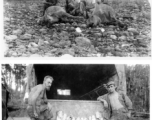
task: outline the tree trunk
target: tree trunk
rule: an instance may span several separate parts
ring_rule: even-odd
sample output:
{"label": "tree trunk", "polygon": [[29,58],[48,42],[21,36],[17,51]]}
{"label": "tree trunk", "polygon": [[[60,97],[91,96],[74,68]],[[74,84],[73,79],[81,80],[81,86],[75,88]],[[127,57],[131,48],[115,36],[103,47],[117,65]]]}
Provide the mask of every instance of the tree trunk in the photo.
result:
{"label": "tree trunk", "polygon": [[28,92],[29,93],[34,86],[37,85],[37,81],[35,73],[35,70],[32,64],[31,64],[29,65],[28,65],[26,69],[27,81],[26,92]]}
{"label": "tree trunk", "polygon": [[126,95],[126,77],[125,66],[124,65],[116,64],[115,66],[117,73],[117,78],[119,79],[115,80],[117,85],[117,89],[123,91]]}

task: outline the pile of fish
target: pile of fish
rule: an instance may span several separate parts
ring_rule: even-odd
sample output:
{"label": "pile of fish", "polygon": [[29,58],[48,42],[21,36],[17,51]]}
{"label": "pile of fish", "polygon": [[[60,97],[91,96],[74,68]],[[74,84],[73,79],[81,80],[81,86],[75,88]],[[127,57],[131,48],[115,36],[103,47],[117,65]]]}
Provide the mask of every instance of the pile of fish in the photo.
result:
{"label": "pile of fish", "polygon": [[71,115],[68,115],[62,111],[58,111],[57,113],[56,120],[104,120],[102,114],[102,112],[98,111],[94,114],[96,115],[92,115],[87,118],[88,117],[75,117]]}

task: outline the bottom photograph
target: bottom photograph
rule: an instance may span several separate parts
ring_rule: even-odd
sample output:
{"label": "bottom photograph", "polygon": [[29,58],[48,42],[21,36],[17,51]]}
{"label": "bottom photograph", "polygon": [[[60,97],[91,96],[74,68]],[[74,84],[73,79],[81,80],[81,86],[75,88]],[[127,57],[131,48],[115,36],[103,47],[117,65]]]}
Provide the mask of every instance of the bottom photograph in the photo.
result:
{"label": "bottom photograph", "polygon": [[2,105],[2,120],[150,120],[150,64],[1,64],[1,73]]}

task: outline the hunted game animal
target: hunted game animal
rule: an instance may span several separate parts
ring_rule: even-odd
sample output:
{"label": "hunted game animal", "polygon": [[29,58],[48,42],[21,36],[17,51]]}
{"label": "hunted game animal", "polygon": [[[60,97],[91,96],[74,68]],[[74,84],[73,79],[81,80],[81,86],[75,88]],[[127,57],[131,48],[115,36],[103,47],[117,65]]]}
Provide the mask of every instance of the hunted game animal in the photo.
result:
{"label": "hunted game animal", "polygon": [[64,18],[78,19],[82,19],[81,18],[77,16],[73,16],[66,12],[66,11],[63,7],[59,6],[50,6],[50,7],[46,9],[44,16],[39,19],[38,22],[40,24],[44,24],[45,23],[49,26],[53,24],[54,23],[60,22],[64,21]]}
{"label": "hunted game animal", "polygon": [[43,16],[45,14],[45,10],[49,7],[51,6],[55,6],[58,2],[58,0],[45,0],[43,10]]}
{"label": "hunted game animal", "polygon": [[87,19],[87,25],[88,27],[95,26],[102,24],[112,24],[117,25],[121,28],[127,29],[127,25],[123,24],[123,23],[116,19],[116,15],[113,8],[110,6],[106,4],[101,3],[97,3],[96,2],[95,7],[93,11],[89,16],[89,19]]}

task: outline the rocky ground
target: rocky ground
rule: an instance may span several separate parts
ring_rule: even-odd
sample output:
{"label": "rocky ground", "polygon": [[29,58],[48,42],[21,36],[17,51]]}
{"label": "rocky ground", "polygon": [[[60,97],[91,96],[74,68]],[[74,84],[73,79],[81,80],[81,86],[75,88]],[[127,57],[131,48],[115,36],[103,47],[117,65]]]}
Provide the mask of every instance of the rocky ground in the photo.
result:
{"label": "rocky ground", "polygon": [[119,30],[116,26],[112,25],[106,26],[101,25],[100,27],[92,28],[86,28],[85,20],[80,22],[75,20],[69,20],[73,22],[71,22],[54,24],[53,26],[49,28],[45,26],[38,25],[37,20],[41,14],[42,6],[42,2],[28,1],[23,0],[21,1],[12,1],[8,0],[4,2],[4,34],[5,46],[6,50],[5,53],[5,57],[59,57],[67,54],[71,56],[78,57],[107,57],[111,56],[112,57],[116,56],[123,57],[147,57],[151,56],[151,38],[150,33],[151,35],[150,25],[151,27],[150,20],[150,7],[149,3],[145,1],[143,5],[143,9],[141,10],[138,3],[127,5],[125,7],[121,6],[119,8],[115,9],[117,13],[118,18],[122,21],[129,25],[127,30]]}
{"label": "rocky ground", "polygon": [[[14,118],[10,117],[6,120],[32,120],[30,118],[26,117],[12,117]],[[148,119],[144,119],[136,118],[138,119],[133,119],[136,120],[150,120]]]}

